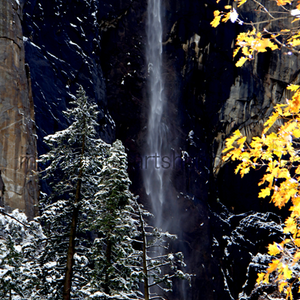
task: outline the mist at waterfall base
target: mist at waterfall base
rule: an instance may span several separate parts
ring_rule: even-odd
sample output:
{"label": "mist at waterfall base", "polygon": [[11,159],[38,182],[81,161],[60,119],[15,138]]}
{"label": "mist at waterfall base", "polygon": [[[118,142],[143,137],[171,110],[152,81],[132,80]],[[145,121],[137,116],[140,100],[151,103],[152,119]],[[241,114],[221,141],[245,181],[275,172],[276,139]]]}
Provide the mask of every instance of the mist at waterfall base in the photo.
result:
{"label": "mist at waterfall base", "polygon": [[[145,191],[151,204],[151,209],[154,216],[153,224],[154,226],[178,235],[177,245],[170,246],[176,250],[182,251],[180,244],[181,239],[179,231],[181,226],[178,221],[177,193],[171,182],[172,173],[176,166],[180,166],[182,161],[182,154],[177,154],[171,148],[169,127],[167,122],[166,101],[166,97],[163,74],[163,53],[162,40],[163,32],[161,0],[148,0],[146,32],[147,36],[147,42],[146,55],[148,66],[148,84],[149,106],[146,143],[143,155],[138,162],[142,170]],[[176,287],[174,283],[174,290],[176,294],[176,299],[186,300],[186,283],[176,281]],[[160,289],[155,289],[151,291],[161,295]],[[174,231],[175,223],[177,228]]]}

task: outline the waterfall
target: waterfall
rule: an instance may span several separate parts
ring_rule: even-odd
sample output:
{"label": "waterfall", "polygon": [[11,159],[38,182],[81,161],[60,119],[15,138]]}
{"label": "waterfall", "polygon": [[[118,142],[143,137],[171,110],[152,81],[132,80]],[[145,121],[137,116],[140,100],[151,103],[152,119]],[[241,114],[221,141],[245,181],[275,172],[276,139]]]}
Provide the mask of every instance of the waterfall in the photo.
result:
{"label": "waterfall", "polygon": [[166,149],[167,141],[168,127],[163,122],[163,118],[165,105],[164,86],[162,71],[162,29],[161,6],[161,0],[148,0],[147,37],[147,49],[146,53],[148,66],[149,79],[148,83],[149,89],[149,97],[150,101],[147,138],[147,146],[145,150],[145,157],[146,167],[144,171],[144,184],[146,192],[151,202],[153,211],[156,217],[156,226],[162,226],[162,207],[165,195],[166,180],[165,175],[166,171],[162,163],[163,154]]}
{"label": "waterfall", "polygon": [[[167,101],[164,90],[162,39],[163,28],[162,23],[161,0],[148,0],[147,21],[146,27],[147,39],[147,46],[146,55],[148,66],[148,86],[149,104],[146,148],[144,150],[143,175],[144,187],[152,206],[152,211],[154,215],[154,226],[172,232],[176,218],[172,219],[171,215],[178,214],[178,208],[177,204],[174,200],[175,188],[169,183],[172,169],[176,168],[176,159],[180,159],[170,145],[171,139],[167,121]],[[178,289],[183,300],[187,299],[186,296],[186,284],[182,283]],[[162,212],[165,211],[168,218]],[[155,291],[160,294],[160,290]],[[159,251],[161,255],[161,249],[156,251]]]}

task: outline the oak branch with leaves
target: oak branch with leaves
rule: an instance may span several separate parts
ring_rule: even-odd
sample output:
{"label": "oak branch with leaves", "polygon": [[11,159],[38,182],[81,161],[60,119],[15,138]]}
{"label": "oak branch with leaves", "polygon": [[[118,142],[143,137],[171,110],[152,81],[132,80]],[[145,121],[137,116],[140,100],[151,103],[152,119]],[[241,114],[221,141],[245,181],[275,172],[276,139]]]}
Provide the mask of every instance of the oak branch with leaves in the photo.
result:
{"label": "oak branch with leaves", "polygon": [[[295,288],[299,286],[300,276],[300,149],[300,85],[293,84],[287,87],[288,91],[292,96],[290,100],[286,99],[286,103],[276,105],[273,113],[264,124],[264,129],[261,136],[254,137],[249,144],[245,138],[238,129],[227,141],[223,153],[223,161],[240,161],[235,171],[242,177],[252,169],[264,168],[265,172],[263,177],[259,184],[262,187],[258,197],[263,198],[270,197],[275,206],[280,208],[289,205],[290,214],[285,221],[284,231],[285,235],[280,243],[275,243],[268,245],[268,253],[273,257],[271,262],[265,271],[258,274],[257,285],[267,285],[274,282],[278,287],[279,292],[287,299],[293,299],[293,294],[300,292]],[[260,2],[256,0],[235,0],[232,5],[226,5],[222,11],[216,9],[211,26],[216,27],[222,22],[239,22],[246,31],[242,32],[237,36],[236,45],[233,56],[241,55],[235,64],[240,68],[246,61],[255,59],[255,55],[260,52],[265,52],[269,50],[282,50],[287,55],[299,54],[300,38],[300,1],[284,0],[277,0]],[[247,22],[242,18],[242,6],[246,4],[255,4],[256,9],[254,13],[260,14],[259,21]]]}

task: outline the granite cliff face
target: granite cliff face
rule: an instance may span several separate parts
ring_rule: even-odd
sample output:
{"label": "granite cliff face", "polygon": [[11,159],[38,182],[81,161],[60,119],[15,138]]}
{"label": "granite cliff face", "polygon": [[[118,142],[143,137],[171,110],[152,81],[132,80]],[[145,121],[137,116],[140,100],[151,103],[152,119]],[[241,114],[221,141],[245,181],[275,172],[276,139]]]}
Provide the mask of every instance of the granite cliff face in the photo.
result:
{"label": "granite cliff face", "polygon": [[29,66],[25,66],[24,58],[24,50],[21,21],[22,17],[22,10],[19,1],[7,1],[5,0],[0,2],[0,10],[1,14],[0,23],[0,58],[1,62],[0,75],[0,92],[1,96],[0,109],[0,130],[1,134],[0,145],[0,162],[1,180],[0,203],[8,210],[18,208],[27,214],[29,218],[34,218],[38,195],[38,186],[36,174],[36,142],[33,101],[32,101]]}
{"label": "granite cliff face", "polygon": [[[271,205],[257,198],[259,173],[247,175],[243,180],[233,174],[233,165],[221,166],[220,155],[224,140],[233,130],[239,128],[250,137],[260,132],[263,121],[271,112],[273,105],[283,99],[285,86],[298,78],[298,60],[279,53],[266,53],[240,70],[235,68],[232,53],[239,25],[231,24],[214,29],[210,25],[214,10],[219,8],[214,0],[200,1],[165,0],[164,5],[164,73],[168,103],[164,118],[169,125],[170,155],[173,159],[169,202],[163,214],[171,232],[178,234],[179,240],[171,247],[184,251],[188,272],[195,274],[191,288],[179,282],[174,283],[174,292],[166,296],[169,300],[189,299],[238,299],[246,280],[243,297],[247,298],[254,284],[254,270],[246,275],[250,259],[260,251],[265,253],[265,246],[280,234],[280,217]],[[99,115],[99,135],[109,143],[118,137],[125,144],[129,159],[129,173],[133,182],[132,189],[147,206],[147,198],[141,181],[143,164],[143,148],[145,144],[148,106],[147,76],[149,67],[145,65],[146,36],[145,32],[147,1],[127,0],[27,0],[24,4],[22,25],[23,29],[26,61],[29,65],[38,141],[37,146],[39,155],[44,152],[43,136],[66,127],[66,121],[62,113],[72,98],[79,84],[83,85],[88,95],[98,103],[101,111]],[[3,62],[1,91],[2,99],[0,110],[3,115],[1,127],[5,132],[3,142],[0,146],[2,178],[5,186],[4,197],[5,205],[9,190],[20,197],[10,201],[9,207],[30,208],[37,198],[28,198],[31,192],[37,190],[31,178],[33,167],[30,163],[35,161],[33,110],[30,104],[30,82],[26,75],[23,58],[24,54],[20,28],[21,9],[16,0],[1,1],[1,11],[6,13],[1,22],[1,52]],[[245,13],[250,15],[253,8],[247,7]],[[43,190],[47,190],[42,181]]]}

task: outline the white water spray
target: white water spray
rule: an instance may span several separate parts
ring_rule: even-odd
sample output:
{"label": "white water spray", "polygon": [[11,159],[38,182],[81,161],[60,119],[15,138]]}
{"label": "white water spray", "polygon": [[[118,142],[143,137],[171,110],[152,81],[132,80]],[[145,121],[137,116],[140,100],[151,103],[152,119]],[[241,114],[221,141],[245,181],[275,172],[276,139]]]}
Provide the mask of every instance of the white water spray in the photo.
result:
{"label": "white water spray", "polygon": [[161,5],[161,0],[148,0],[147,36],[147,49],[146,53],[148,66],[149,80],[149,92],[150,102],[148,126],[146,155],[147,163],[147,167],[144,171],[144,183],[147,195],[148,195],[152,204],[153,211],[156,217],[156,226],[162,226],[162,217],[161,213],[165,195],[166,181],[165,170],[161,164],[161,160],[166,149],[168,129],[166,125],[163,122],[164,109],[165,105],[164,86],[162,71],[162,28]]}

